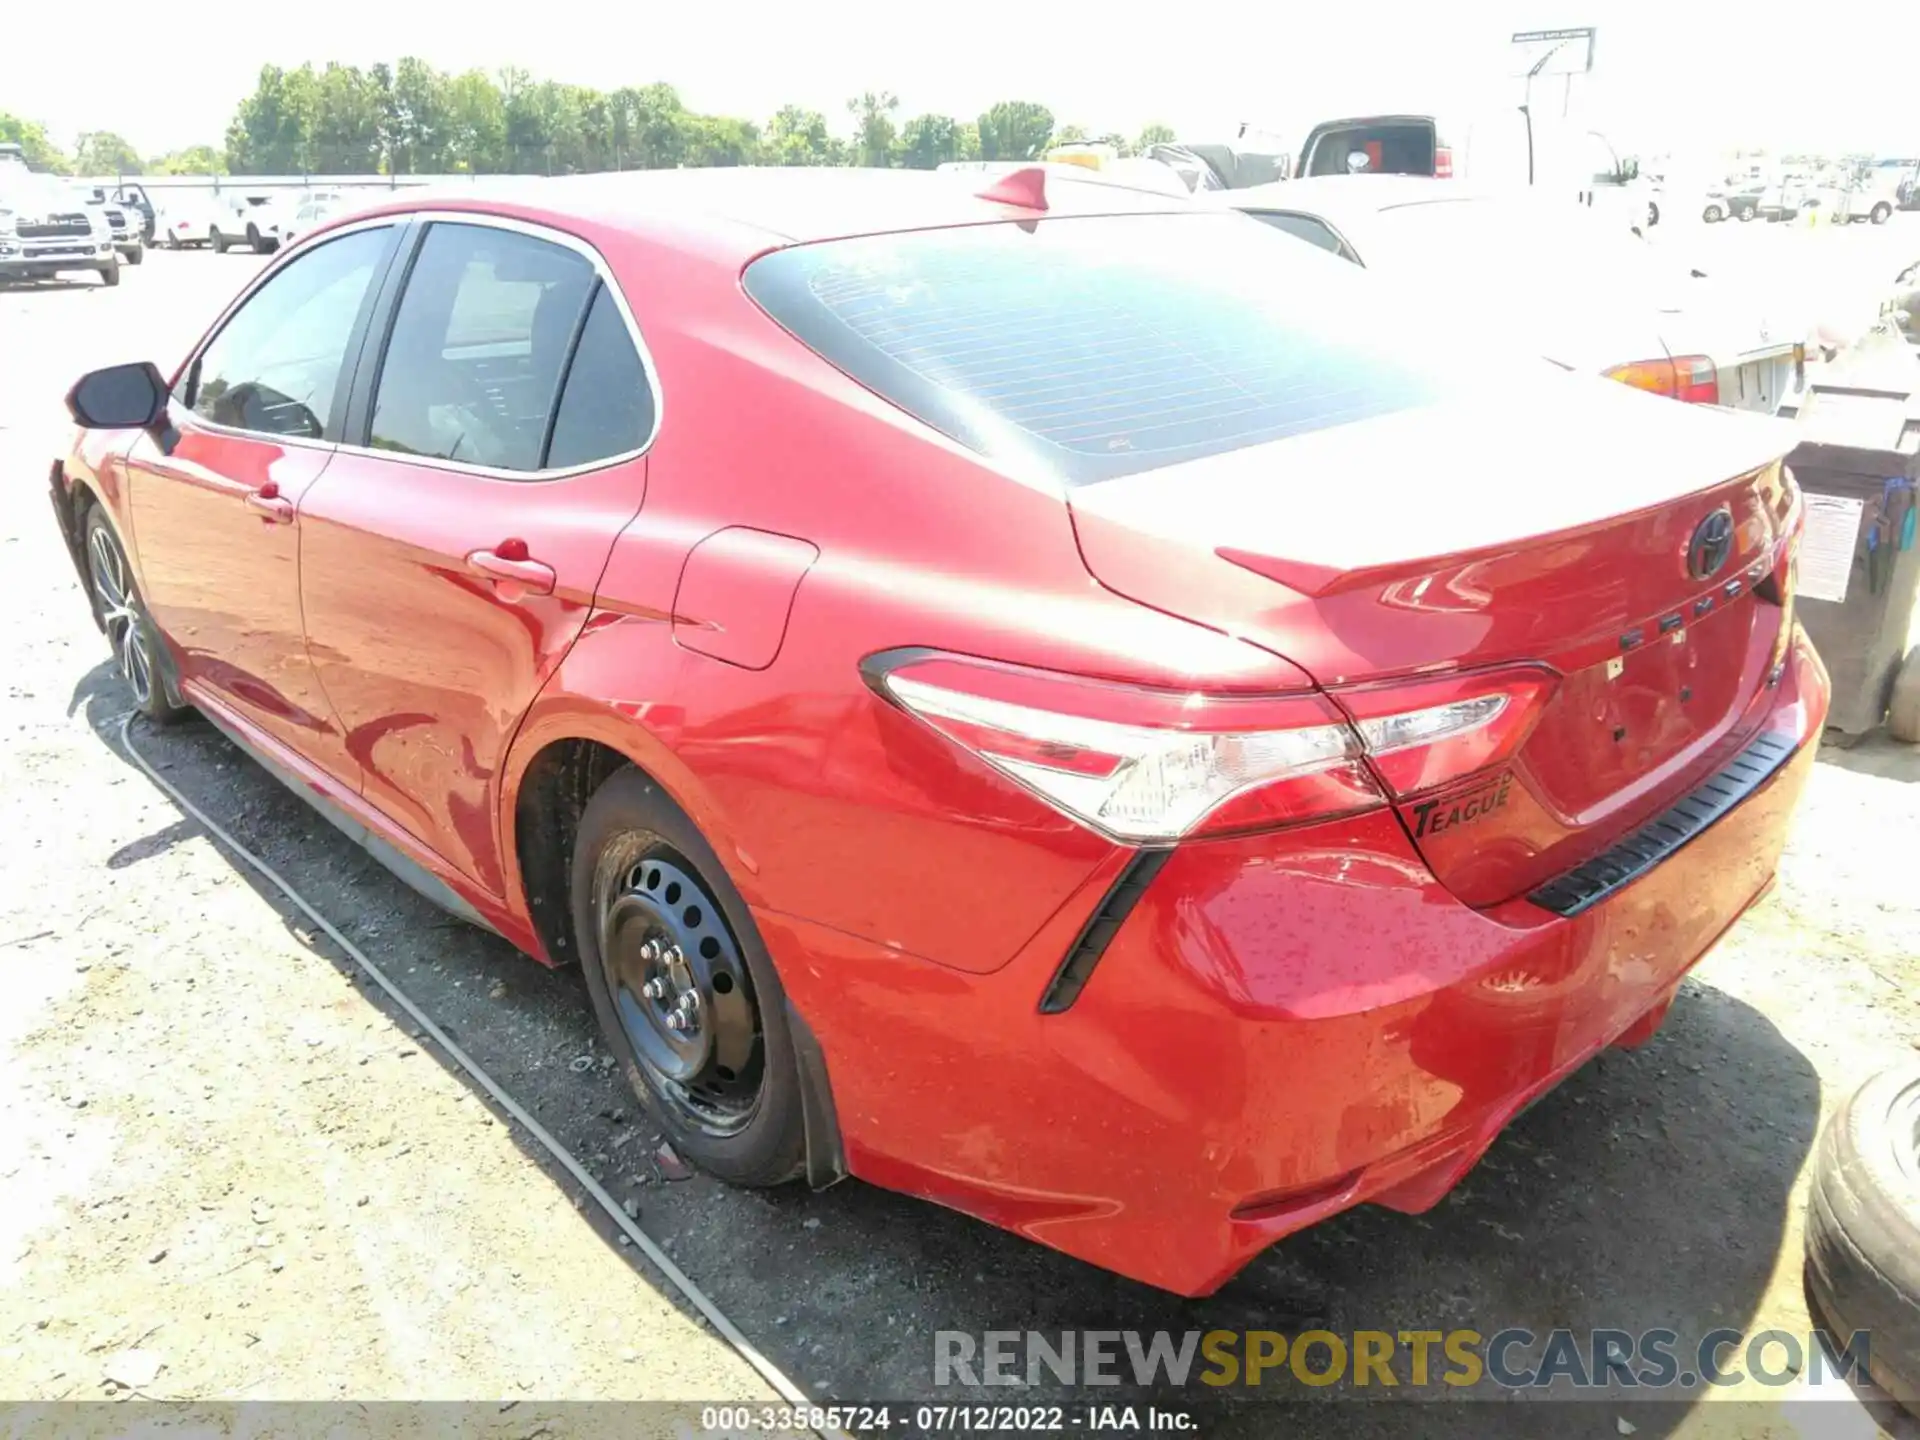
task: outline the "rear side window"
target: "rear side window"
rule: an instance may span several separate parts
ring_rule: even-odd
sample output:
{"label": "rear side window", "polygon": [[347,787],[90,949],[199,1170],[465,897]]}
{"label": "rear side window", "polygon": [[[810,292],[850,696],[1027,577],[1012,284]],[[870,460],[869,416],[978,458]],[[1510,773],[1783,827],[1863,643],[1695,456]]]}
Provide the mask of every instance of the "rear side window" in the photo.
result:
{"label": "rear side window", "polygon": [[1371,296],[1364,271],[1303,246],[1277,245],[1258,223],[1240,215],[1181,214],[1004,223],[834,241],[773,252],[748,267],[745,288],[770,315],[816,353],[910,414],[990,458],[1074,484],[1098,481],[1403,410],[1436,399],[1451,384],[1446,363],[1418,358],[1390,338],[1401,328]]}
{"label": "rear side window", "polygon": [[397,310],[375,393],[369,443],[376,449],[512,471],[538,471],[567,353],[597,280],[591,263],[573,249],[514,231],[479,225],[434,223],[421,243]]}
{"label": "rear side window", "polygon": [[644,445],[653,428],[653,392],[623,316],[611,293],[603,285],[597,292],[569,368],[553,428],[546,465],[554,469],[586,464],[635,451]]}

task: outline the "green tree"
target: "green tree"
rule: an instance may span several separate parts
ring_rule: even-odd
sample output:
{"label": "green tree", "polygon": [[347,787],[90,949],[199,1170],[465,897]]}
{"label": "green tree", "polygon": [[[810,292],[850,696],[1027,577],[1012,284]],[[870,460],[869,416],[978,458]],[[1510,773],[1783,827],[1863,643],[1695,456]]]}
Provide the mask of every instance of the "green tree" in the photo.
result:
{"label": "green tree", "polygon": [[372,174],[381,169],[384,120],[380,87],[357,67],[329,63],[317,79],[307,154],[308,168],[323,174]]}
{"label": "green tree", "polygon": [[1171,127],[1160,123],[1151,123],[1143,127],[1133,144],[1134,152],[1143,154],[1153,145],[1175,143],[1175,132]]}
{"label": "green tree", "polygon": [[632,128],[636,167],[641,168],[670,168],[685,164],[695,119],[684,107],[676,91],[664,82],[640,87],[634,91]]}
{"label": "green tree", "polygon": [[226,146],[229,169],[235,174],[305,173],[311,164],[311,141],[318,83],[309,65],[290,71],[271,65],[263,66],[253,94],[243,100],[227,132]]}
{"label": "green tree", "polygon": [[500,88],[484,73],[473,69],[449,80],[446,85],[444,154],[450,170],[468,173],[496,173],[507,170],[507,133],[505,107]]}
{"label": "green tree", "polygon": [[856,118],[856,133],[853,163],[860,166],[883,168],[894,164],[898,136],[892,116],[899,106],[898,98],[890,91],[868,92],[848,101],[848,109]]}
{"label": "green tree", "polygon": [[1060,126],[1051,138],[1050,146],[1087,143],[1091,138],[1085,127],[1073,124]]}
{"label": "green tree", "polygon": [[1054,124],[1052,113],[1044,106],[1028,101],[1004,101],[996,104],[978,118],[980,157],[985,160],[1032,160],[1045,150],[1052,136]]}
{"label": "green tree", "polygon": [[825,116],[820,112],[789,105],[781,108],[768,123],[763,145],[763,156],[766,163],[781,166],[821,166],[841,163],[843,146],[830,134]]}
{"label": "green tree", "polygon": [[139,153],[127,140],[112,132],[97,131],[84,133],[80,136],[74,162],[77,173],[93,176],[142,174],[144,166]]}
{"label": "green tree", "polygon": [[760,142],[757,126],[734,117],[687,115],[684,126],[685,140],[684,164],[691,166],[712,166],[727,167],[755,164],[759,158]]}
{"label": "green tree", "polygon": [[0,111],[0,141],[20,144],[26,162],[31,168],[71,174],[73,167],[72,162],[49,139],[43,127],[38,124]]}
{"label": "green tree", "polygon": [[384,121],[386,156],[392,174],[439,173],[448,168],[447,78],[418,57],[404,57],[397,63],[385,100],[386,113]]}
{"label": "green tree", "polygon": [[952,117],[932,114],[924,114],[908,120],[903,128],[899,150],[901,164],[909,168],[932,169],[940,164],[961,159],[967,129]]}
{"label": "green tree", "polygon": [[174,151],[153,159],[149,166],[150,173],[161,175],[222,175],[228,173],[225,154],[211,145],[198,145]]}

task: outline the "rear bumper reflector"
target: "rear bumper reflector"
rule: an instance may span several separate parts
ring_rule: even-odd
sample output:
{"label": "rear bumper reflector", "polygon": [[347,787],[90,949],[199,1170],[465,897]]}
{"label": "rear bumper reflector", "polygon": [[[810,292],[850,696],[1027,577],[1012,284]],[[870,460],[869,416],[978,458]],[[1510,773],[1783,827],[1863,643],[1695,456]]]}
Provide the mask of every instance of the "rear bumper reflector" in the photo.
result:
{"label": "rear bumper reflector", "polygon": [[1070,948],[1044,994],[1039,1007],[1043,1014],[1061,1013],[1074,1003],[1098,962],[1149,885],[1173,853],[1171,849],[1138,850],[1103,897]]}
{"label": "rear bumper reflector", "polygon": [[1536,888],[1527,898],[1535,905],[1567,918],[1582,913],[1665,860],[1763,786],[1792,756],[1797,746],[1784,735],[1766,734],[1753,741],[1721,769],[1664,812],[1639,827],[1602,854]]}

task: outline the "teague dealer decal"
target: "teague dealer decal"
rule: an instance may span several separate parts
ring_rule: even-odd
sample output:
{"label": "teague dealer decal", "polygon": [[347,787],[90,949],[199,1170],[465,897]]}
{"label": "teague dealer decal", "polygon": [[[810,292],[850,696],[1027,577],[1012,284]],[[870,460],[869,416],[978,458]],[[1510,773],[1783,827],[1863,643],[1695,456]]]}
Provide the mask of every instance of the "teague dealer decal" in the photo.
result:
{"label": "teague dealer decal", "polygon": [[1415,838],[1437,834],[1456,826],[1472,823],[1507,804],[1513,777],[1511,771],[1506,771],[1496,780],[1470,795],[1449,800],[1432,800],[1414,806]]}

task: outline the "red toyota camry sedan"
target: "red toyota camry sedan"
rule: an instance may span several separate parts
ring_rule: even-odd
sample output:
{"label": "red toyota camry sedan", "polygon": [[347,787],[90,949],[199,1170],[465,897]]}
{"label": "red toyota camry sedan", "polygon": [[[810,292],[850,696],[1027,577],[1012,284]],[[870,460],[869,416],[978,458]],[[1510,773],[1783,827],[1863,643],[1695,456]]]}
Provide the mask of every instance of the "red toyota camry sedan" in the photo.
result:
{"label": "red toyota camry sedan", "polygon": [[1768,886],[1828,707],[1825,673],[1793,621],[1793,559],[1803,512],[1779,422],[1672,403],[1524,358],[1428,347],[1353,268],[1239,215],[1034,170],[998,177],[773,170],[598,177],[390,205],[319,229],[264,270],[170,374],[136,363],[82,377],[68,399],[81,432],[50,478],[58,522],[138,707],[155,722],[195,709],[430,896],[549,964],[582,964],[607,1042],[672,1143],[715,1175],[746,1186],[853,1176],[939,1201],[1155,1286],[1207,1294],[1280,1236],[1365,1201],[1415,1213],[1438,1202],[1517,1112],[1601,1049],[1651,1036],[1689,968]]}

